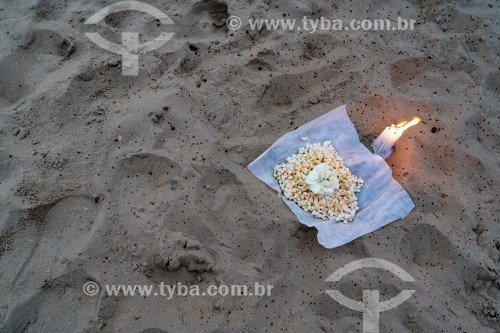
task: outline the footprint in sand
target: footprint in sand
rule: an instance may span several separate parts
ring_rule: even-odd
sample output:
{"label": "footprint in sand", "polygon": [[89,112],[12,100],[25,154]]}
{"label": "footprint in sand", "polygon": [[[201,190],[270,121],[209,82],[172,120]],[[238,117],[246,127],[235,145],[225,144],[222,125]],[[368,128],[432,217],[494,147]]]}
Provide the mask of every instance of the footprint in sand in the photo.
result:
{"label": "footprint in sand", "polygon": [[152,211],[154,210],[163,211],[167,209],[169,205],[176,201],[180,193],[179,189],[177,185],[182,175],[182,169],[178,163],[165,156],[158,155],[153,153],[144,152],[140,153],[128,154],[120,159],[117,164],[113,167],[112,184],[113,202],[129,205],[130,202],[141,203],[145,205],[141,207]]}
{"label": "footprint in sand", "polygon": [[337,59],[330,65],[297,73],[289,73],[273,76],[267,88],[259,100],[259,104],[263,106],[285,106],[294,104],[298,102],[307,102],[311,101],[315,103],[323,96],[334,91],[338,94],[346,93],[357,90],[361,84],[361,75],[358,73],[359,61],[355,56],[347,56],[344,58]]}
{"label": "footprint in sand", "polygon": [[35,86],[43,80],[47,73],[54,71],[60,66],[60,62],[71,55],[77,49],[72,41],[51,30],[43,29],[34,31],[27,37],[26,42],[15,50],[9,55],[0,61],[0,76],[2,80],[0,87],[0,105],[5,104],[7,105],[15,102],[35,89]]}
{"label": "footprint in sand", "polygon": [[143,330],[138,333],[167,333],[169,332],[156,328],[149,328],[144,330]]}
{"label": "footprint in sand", "polygon": [[489,74],[486,79],[483,86],[485,90],[491,92],[497,96],[499,96],[500,94],[500,72],[496,72]]}
{"label": "footprint in sand", "polygon": [[39,289],[28,298],[24,297],[18,298],[23,301],[15,306],[16,300],[12,299],[10,303],[11,307],[0,330],[1,333],[14,332],[94,332],[98,329],[97,324],[94,320],[95,312],[95,298],[83,295],[82,286],[89,280],[89,276],[83,271],[72,271],[53,279],[48,279],[39,285]]}
{"label": "footprint in sand", "polygon": [[94,230],[96,216],[98,212],[98,205],[95,198],[85,195],[71,195],[44,205],[31,209],[19,222],[10,226],[9,239],[9,251],[4,252],[0,259],[0,265],[11,269],[4,271],[0,283],[7,289],[19,290],[24,292],[28,290],[36,291],[44,279],[57,277],[65,272],[68,264],[77,257],[89,240]]}
{"label": "footprint in sand", "polygon": [[401,238],[400,248],[405,257],[411,260],[420,266],[440,266],[449,264],[455,262],[459,255],[457,249],[453,247],[449,239],[440,231],[435,227],[429,224],[422,224],[417,226],[404,235],[402,239]]}

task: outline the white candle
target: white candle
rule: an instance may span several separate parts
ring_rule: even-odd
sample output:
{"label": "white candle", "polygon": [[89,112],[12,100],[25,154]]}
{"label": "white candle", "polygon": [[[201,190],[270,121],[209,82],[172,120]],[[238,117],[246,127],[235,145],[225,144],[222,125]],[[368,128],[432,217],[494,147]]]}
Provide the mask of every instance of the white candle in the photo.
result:
{"label": "white candle", "polygon": [[394,146],[405,130],[410,127],[419,123],[421,118],[415,116],[412,121],[408,122],[406,121],[399,124],[394,124],[390,126],[385,128],[384,130],[379,136],[372,144],[373,149],[375,154],[380,156],[385,159],[392,153]]}

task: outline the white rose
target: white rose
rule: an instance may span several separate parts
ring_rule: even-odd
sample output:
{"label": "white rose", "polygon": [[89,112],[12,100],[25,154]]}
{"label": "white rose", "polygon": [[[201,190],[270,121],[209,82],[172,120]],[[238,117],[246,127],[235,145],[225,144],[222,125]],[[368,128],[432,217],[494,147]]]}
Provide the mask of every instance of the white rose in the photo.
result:
{"label": "white rose", "polygon": [[306,177],[305,182],[310,185],[310,190],[316,194],[330,194],[339,188],[339,183],[336,171],[331,168],[327,163],[319,163]]}

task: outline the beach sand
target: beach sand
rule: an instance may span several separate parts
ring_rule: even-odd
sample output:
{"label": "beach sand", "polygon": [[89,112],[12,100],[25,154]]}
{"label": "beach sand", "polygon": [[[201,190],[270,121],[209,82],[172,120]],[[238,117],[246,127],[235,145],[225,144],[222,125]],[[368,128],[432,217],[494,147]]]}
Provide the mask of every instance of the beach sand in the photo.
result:
{"label": "beach sand", "polygon": [[[86,19],[113,1],[30,0],[18,2],[2,0],[0,6],[0,291],[0,332],[362,332],[362,313],[340,305],[324,291],[337,288],[348,297],[361,300],[363,289],[378,289],[384,301],[407,289],[415,289],[414,295],[403,304],[380,314],[380,332],[498,332],[500,328],[500,226],[499,221],[500,71],[500,8],[496,1],[357,1],[334,4],[327,1],[145,1],[168,15],[175,23],[166,27],[146,13],[126,12],[111,14],[98,26],[84,25]],[[315,229],[305,229],[277,195],[248,171],[247,165],[284,134],[344,103],[363,143],[368,146],[387,125],[420,116],[423,122],[405,133],[388,161],[395,179],[407,190],[417,206],[407,217],[331,251],[317,243]],[[253,31],[246,25],[234,32],[226,27],[226,19],[233,15],[243,18],[335,18],[347,20],[368,18],[417,20],[414,31]],[[89,281],[100,285],[201,285],[273,285],[272,295],[263,297],[160,297],[85,295],[81,289]],[[122,76],[121,57],[96,46],[84,33],[97,31],[118,44],[121,31],[139,31],[143,43],[166,31],[176,33],[169,43],[139,57],[139,76]],[[338,283],[324,282],[336,270],[351,261],[371,257],[387,260],[407,271],[416,281],[410,284],[383,270],[369,269],[352,272]]]}

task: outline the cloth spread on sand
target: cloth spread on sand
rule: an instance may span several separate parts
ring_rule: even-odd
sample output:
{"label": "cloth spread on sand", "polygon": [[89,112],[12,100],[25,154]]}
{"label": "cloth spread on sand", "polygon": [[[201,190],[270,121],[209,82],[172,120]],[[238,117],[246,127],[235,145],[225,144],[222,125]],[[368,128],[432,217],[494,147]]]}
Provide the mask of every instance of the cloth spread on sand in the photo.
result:
{"label": "cloth spread on sand", "polygon": [[[275,190],[298,218],[301,223],[318,230],[318,242],[326,248],[334,248],[345,244],[396,220],[404,218],[414,207],[413,201],[404,189],[392,176],[392,171],[383,158],[372,153],[360,142],[357,131],[347,115],[346,106],[343,105],[314,120],[307,123],[281,137],[267,150],[248,166],[249,170],[258,178]],[[287,157],[297,153],[299,149],[309,143],[321,143],[325,141],[330,141],[335,149],[343,159],[344,163],[354,175],[362,178],[364,182],[360,192],[356,193],[359,209],[352,221],[347,223],[322,220],[305,211],[296,204],[283,196],[277,180],[273,177],[273,169],[276,164],[285,162]],[[309,137],[307,143],[300,139],[304,137]]]}

